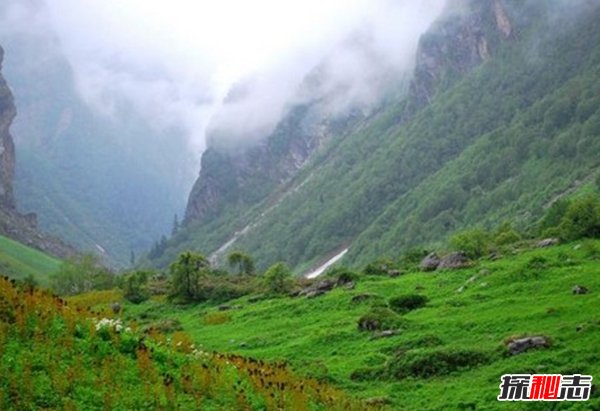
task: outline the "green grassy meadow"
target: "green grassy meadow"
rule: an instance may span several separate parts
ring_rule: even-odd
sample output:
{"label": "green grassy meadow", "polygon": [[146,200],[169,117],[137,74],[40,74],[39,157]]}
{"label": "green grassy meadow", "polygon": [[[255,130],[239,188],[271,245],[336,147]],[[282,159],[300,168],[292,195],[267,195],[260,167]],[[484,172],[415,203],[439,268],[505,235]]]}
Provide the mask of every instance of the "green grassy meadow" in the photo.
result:
{"label": "green grassy meadow", "polygon": [[48,285],[48,276],[58,270],[61,264],[61,261],[48,255],[5,237],[0,236],[0,273],[18,279],[23,279],[31,275],[39,284]]}
{"label": "green grassy meadow", "polygon": [[[136,305],[127,305],[125,311],[128,318],[151,322],[167,319],[178,319],[185,330],[202,350],[233,353],[265,360],[285,360],[298,374],[326,381],[359,398],[383,397],[394,410],[442,410],[599,409],[600,397],[597,392],[586,403],[500,403],[496,400],[499,390],[500,376],[506,373],[576,373],[600,375],[600,353],[597,348],[600,341],[600,241],[585,240],[579,242],[542,249],[524,248],[495,261],[483,260],[466,269],[428,273],[412,272],[396,278],[369,276],[361,277],[353,290],[337,288],[325,295],[314,298],[282,297],[253,302],[247,297],[227,303],[232,309],[225,311],[207,304],[177,307],[155,300]],[[357,320],[374,306],[383,306],[392,297],[414,293],[427,296],[427,306],[401,315],[399,333],[390,337],[374,338],[372,332],[358,330]],[[504,343],[510,337],[544,335],[552,341],[550,348],[533,350],[516,356],[509,355]],[[586,286],[591,292],[584,295],[574,295],[571,290],[574,285]],[[352,297],[368,293],[374,297],[359,303],[351,302]],[[464,361],[460,358],[478,358],[475,362]],[[400,378],[393,375],[402,369]]]}

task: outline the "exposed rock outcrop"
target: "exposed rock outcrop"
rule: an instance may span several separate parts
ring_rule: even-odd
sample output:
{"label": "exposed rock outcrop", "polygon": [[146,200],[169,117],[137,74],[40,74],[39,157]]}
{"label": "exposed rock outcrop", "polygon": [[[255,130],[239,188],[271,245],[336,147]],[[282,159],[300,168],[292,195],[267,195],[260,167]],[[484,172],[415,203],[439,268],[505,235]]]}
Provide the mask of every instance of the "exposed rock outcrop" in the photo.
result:
{"label": "exposed rock outcrop", "polygon": [[[455,0],[450,2],[444,15],[429,32],[422,36],[418,49],[414,79],[411,85],[411,93],[412,99],[408,115],[428,104],[439,89],[443,88],[460,76],[470,71],[490,58],[494,51],[491,45],[497,43],[499,39],[506,40],[512,37],[512,24],[502,0],[472,0],[468,1],[460,0]],[[495,24],[487,24],[491,19]],[[488,28],[493,26],[494,30]]]}
{"label": "exposed rock outcrop", "polygon": [[[5,209],[15,209],[15,202],[13,190],[13,184],[15,169],[15,148],[14,143],[9,131],[10,126],[16,114],[16,110],[13,96],[3,76],[0,73],[0,206]],[[0,72],[2,69],[2,65],[4,54],[4,50],[0,46]]]}

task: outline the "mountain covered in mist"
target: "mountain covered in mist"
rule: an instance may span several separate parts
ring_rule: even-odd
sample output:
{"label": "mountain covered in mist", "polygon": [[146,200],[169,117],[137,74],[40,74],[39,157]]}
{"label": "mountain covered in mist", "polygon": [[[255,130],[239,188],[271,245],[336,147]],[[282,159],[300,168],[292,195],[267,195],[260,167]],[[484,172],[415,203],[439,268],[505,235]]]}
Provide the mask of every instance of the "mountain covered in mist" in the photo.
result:
{"label": "mountain covered in mist", "polygon": [[37,213],[42,228],[83,250],[99,254],[107,264],[122,267],[130,264],[131,253],[140,255],[160,236],[170,233],[174,215],[183,209],[190,182],[185,170],[190,153],[184,139],[178,138],[179,130],[159,131],[154,128],[124,101],[117,107],[105,107],[105,113],[87,103],[77,89],[76,76],[61,49],[57,39],[50,29],[4,26],[0,32],[0,38],[6,50],[5,72],[14,94],[18,114],[12,127],[17,153],[15,192],[20,208]]}
{"label": "mountain covered in mist", "polygon": [[[535,224],[545,208],[558,198],[597,179],[600,125],[599,75],[600,65],[600,5],[594,1],[559,2],[553,3],[510,0],[449,1],[445,12],[420,39],[410,83],[403,82],[407,73],[396,72],[387,79],[393,92],[366,107],[350,106],[334,111],[326,102],[336,98],[335,91],[289,105],[272,131],[246,145],[233,147],[213,142],[203,155],[200,175],[189,197],[184,229],[150,255],[151,264],[164,267],[180,250],[196,248],[217,258],[232,250],[241,249],[254,255],[262,267],[283,259],[301,273],[347,247],[346,262],[359,265],[382,255],[394,256],[415,245],[442,244],[452,231],[476,225],[497,225],[507,220],[522,228]],[[301,87],[310,87],[320,71],[314,70]]]}
{"label": "mountain covered in mist", "polygon": [[[57,256],[66,257],[73,254],[74,250],[59,240],[51,237],[39,231],[37,225],[37,216],[32,213],[25,215],[18,212],[13,188],[15,176],[16,158],[14,141],[10,132],[10,128],[17,113],[14,102],[14,98],[9,86],[1,73],[4,57],[4,50],[0,45],[0,235],[7,236],[27,245]],[[2,268],[6,270],[7,266]]]}

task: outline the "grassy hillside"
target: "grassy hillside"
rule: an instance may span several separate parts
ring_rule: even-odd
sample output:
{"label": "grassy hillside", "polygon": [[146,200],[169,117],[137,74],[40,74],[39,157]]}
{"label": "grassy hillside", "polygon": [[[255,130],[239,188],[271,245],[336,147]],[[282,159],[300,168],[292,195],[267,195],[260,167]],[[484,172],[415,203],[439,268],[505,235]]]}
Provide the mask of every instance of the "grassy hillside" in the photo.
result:
{"label": "grassy hillside", "polygon": [[[515,34],[511,39],[493,45],[491,57],[475,70],[446,82],[427,106],[406,122],[401,121],[411,101],[396,101],[354,129],[354,133],[331,140],[291,182],[253,209],[239,209],[234,205],[227,206],[218,219],[191,226],[172,239],[163,257],[153,261],[157,266],[166,266],[181,250],[196,249],[209,254],[238,233],[239,237],[233,246],[254,255],[261,269],[282,259],[302,273],[336,250],[350,246],[345,262],[359,265],[383,255],[396,256],[414,245],[443,243],[451,232],[473,225],[495,226],[509,218],[522,228],[532,224],[553,200],[587,183],[598,181],[598,168],[600,104],[598,86],[600,71],[600,6],[590,3],[583,12],[575,7],[566,14],[544,2],[506,1]],[[440,33],[429,33],[422,42],[449,41]]]}
{"label": "grassy hillside", "polygon": [[[209,304],[176,308],[158,300],[125,307],[127,315],[145,321],[178,320],[202,350],[218,350],[268,360],[286,360],[297,373],[329,382],[342,389],[363,398],[381,397],[397,410],[492,410],[549,409],[547,404],[501,404],[496,401],[500,376],[506,373],[578,373],[600,375],[600,359],[596,346],[600,339],[600,240],[584,240],[579,242],[537,250],[524,243],[500,260],[481,260],[466,269],[428,273],[416,271],[394,278],[386,276],[361,276],[352,290],[341,287],[317,298],[287,297],[255,301],[246,297],[226,304],[232,309],[225,311]],[[382,313],[392,297],[416,293],[427,298],[426,306],[401,314],[392,315],[389,320],[397,331],[393,336],[376,338],[374,332],[358,330],[358,319],[374,310]],[[549,339],[551,346],[512,356],[504,345],[510,338],[541,335]],[[600,394],[596,391],[589,402],[561,404],[559,409],[586,410],[600,408]],[[572,288],[576,285],[586,286],[591,292],[584,295],[573,295]],[[370,295],[363,302],[351,302],[358,295]]]}
{"label": "grassy hillside", "polygon": [[157,330],[142,331],[133,324],[125,324],[105,310],[92,312],[72,302],[68,303],[43,291],[19,288],[6,278],[0,278],[0,397],[0,410],[174,410],[178,409],[229,410],[266,409],[305,409],[362,410],[368,407],[326,384],[313,379],[298,379],[285,364],[264,362],[241,356],[210,353],[195,347],[188,336],[180,332],[167,338]]}
{"label": "grassy hillside", "polygon": [[61,261],[48,255],[7,238],[0,236],[0,274],[9,276],[13,278],[20,279],[31,276],[41,284],[47,285],[48,276],[57,271],[61,264]]}

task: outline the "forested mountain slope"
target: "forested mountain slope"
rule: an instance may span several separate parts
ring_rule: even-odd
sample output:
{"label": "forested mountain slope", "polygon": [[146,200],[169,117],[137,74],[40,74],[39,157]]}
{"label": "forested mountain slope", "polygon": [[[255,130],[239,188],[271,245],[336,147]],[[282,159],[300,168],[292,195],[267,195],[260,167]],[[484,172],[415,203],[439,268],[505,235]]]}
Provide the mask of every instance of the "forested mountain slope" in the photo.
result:
{"label": "forested mountain slope", "polygon": [[86,251],[98,253],[108,265],[123,267],[129,265],[131,250],[139,255],[158,238],[171,232],[174,213],[183,213],[185,194],[192,182],[185,172],[191,155],[184,137],[176,129],[171,133],[157,131],[128,104],[114,108],[114,114],[101,113],[86,102],[77,88],[76,77],[51,30],[7,26],[0,29],[0,38],[6,50],[4,70],[13,92],[18,113],[12,128],[18,160],[16,164],[15,195],[21,209],[37,213],[41,228]]}
{"label": "forested mountain slope", "polygon": [[[154,265],[165,265],[180,249],[193,248],[210,254],[220,247],[242,249],[254,255],[262,267],[282,259],[302,271],[341,249],[350,247],[345,261],[358,264],[383,255],[393,256],[413,245],[443,242],[452,231],[477,224],[498,224],[509,218],[521,227],[534,223],[548,204],[564,193],[597,178],[600,125],[600,105],[598,83],[600,72],[600,50],[599,3],[582,1],[563,3],[472,0],[466,10],[446,13],[421,39],[412,84],[405,98],[388,101],[375,113],[328,137],[327,142],[311,152],[301,167],[263,195],[263,201],[248,204],[238,199],[221,203],[211,218],[192,221],[153,258]],[[216,159],[211,168],[221,173],[215,180],[228,188],[229,169]]]}

